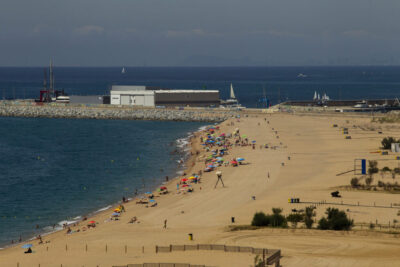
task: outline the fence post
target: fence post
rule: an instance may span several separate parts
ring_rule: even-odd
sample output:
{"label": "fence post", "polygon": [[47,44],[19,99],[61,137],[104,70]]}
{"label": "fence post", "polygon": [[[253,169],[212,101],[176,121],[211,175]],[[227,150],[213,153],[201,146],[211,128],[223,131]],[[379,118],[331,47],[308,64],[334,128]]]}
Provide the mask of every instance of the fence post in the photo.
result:
{"label": "fence post", "polygon": [[68,250],[67,243],[65,247],[66,251]]}
{"label": "fence post", "polygon": [[86,244],[85,249],[86,253],[88,250],[88,245]]}
{"label": "fence post", "polygon": [[156,244],[155,249],[155,253],[158,253],[158,246]]}
{"label": "fence post", "polygon": [[127,245],[125,245],[125,254],[127,254]]}
{"label": "fence post", "polygon": [[107,253],[108,247],[106,243],[105,250],[106,254]]}
{"label": "fence post", "polygon": [[170,252],[172,252],[172,245],[170,243]]}
{"label": "fence post", "polygon": [[144,255],[144,246],[142,246],[142,252]]}

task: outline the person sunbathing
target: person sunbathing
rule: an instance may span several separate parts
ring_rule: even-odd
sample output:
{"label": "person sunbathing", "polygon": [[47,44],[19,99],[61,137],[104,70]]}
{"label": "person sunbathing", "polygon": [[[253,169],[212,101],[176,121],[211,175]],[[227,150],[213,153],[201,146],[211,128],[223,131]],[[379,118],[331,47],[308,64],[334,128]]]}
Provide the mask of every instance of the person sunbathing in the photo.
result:
{"label": "person sunbathing", "polygon": [[137,217],[135,216],[133,217],[132,217],[128,223],[135,223],[137,221]]}

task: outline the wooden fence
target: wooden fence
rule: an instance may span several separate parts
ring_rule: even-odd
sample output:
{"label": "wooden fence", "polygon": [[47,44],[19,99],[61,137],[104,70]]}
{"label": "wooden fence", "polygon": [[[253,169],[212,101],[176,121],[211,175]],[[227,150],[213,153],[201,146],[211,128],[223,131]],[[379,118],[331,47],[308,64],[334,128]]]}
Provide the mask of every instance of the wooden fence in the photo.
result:
{"label": "wooden fence", "polygon": [[142,264],[130,264],[122,266],[112,266],[115,267],[207,267],[204,265],[193,265],[185,263],[144,263]]}
{"label": "wooden fence", "polygon": [[195,245],[180,245],[158,246],[155,247],[155,253],[162,253],[178,251],[183,251],[206,250],[215,250],[227,252],[242,253],[248,253],[262,255],[264,262],[266,260],[266,264],[269,265],[275,264],[276,267],[280,266],[281,251],[276,249],[256,248],[251,247],[231,246],[215,244],[199,244]]}

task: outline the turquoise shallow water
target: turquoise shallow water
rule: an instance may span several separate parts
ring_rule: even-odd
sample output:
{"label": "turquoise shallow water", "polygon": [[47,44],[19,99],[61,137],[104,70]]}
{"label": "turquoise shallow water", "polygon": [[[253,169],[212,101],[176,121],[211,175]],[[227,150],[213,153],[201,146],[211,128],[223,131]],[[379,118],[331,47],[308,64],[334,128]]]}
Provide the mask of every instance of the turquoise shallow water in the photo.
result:
{"label": "turquoise shallow water", "polygon": [[[186,155],[178,146],[182,145],[189,132],[195,131],[205,124],[184,122],[132,121],[48,119],[0,118],[0,242],[1,247],[20,237],[26,239],[44,231],[51,231],[54,223],[58,229],[63,221],[73,221],[86,214],[96,211],[120,200],[124,196],[132,196],[137,189],[139,193],[153,188],[164,180],[166,175],[173,176],[178,169],[178,160]],[[180,152],[171,154],[177,147]]]}

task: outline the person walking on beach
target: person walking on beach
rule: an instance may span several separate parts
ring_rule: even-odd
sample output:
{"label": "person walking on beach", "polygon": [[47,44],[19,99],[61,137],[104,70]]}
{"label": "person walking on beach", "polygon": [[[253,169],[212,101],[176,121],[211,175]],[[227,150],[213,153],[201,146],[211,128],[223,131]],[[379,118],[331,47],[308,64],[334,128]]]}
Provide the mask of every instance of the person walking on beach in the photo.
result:
{"label": "person walking on beach", "polygon": [[167,227],[167,219],[165,219],[164,222],[164,227],[162,228],[166,229]]}
{"label": "person walking on beach", "polygon": [[269,178],[270,178],[270,174],[269,171],[267,175],[268,177]]}

